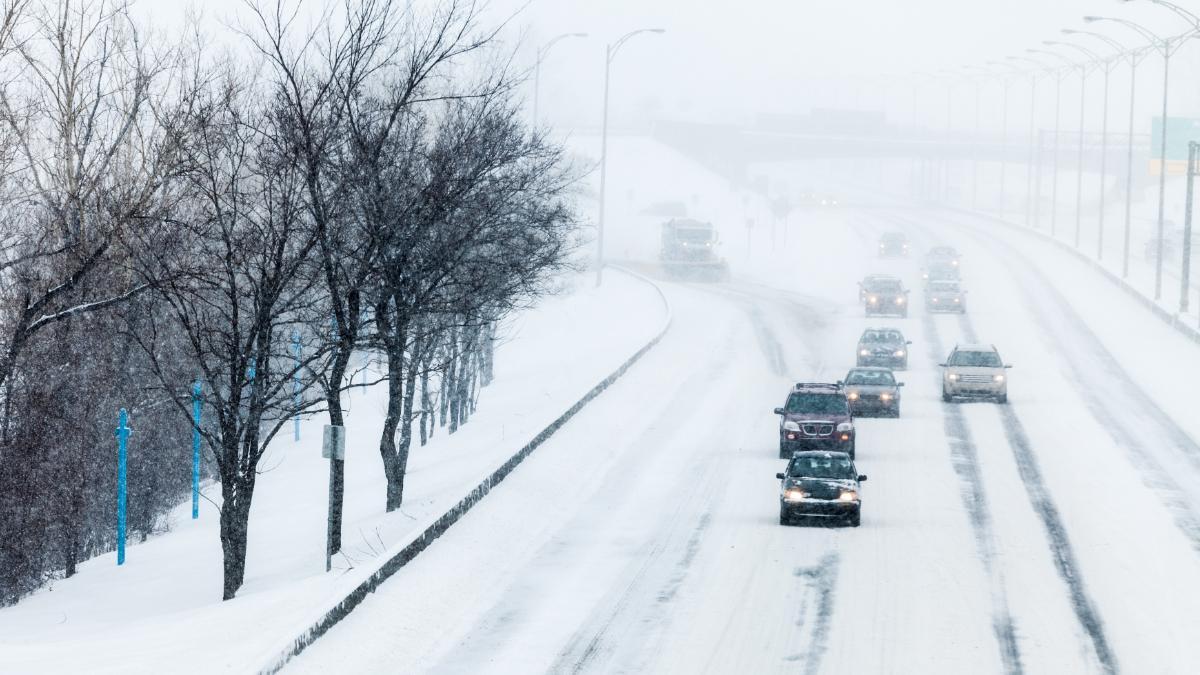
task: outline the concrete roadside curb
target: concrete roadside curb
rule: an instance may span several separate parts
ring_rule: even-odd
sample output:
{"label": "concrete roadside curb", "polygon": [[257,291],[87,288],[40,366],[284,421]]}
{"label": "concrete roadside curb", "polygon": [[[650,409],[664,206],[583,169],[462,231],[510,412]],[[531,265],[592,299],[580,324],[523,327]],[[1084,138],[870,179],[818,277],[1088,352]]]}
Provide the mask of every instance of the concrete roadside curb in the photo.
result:
{"label": "concrete roadside curb", "polygon": [[538,448],[585,407],[618,380],[663,338],[671,326],[673,318],[671,305],[660,287],[647,277],[623,268],[612,268],[649,284],[657,294],[665,310],[663,324],[653,337],[629,357],[615,370],[593,387],[569,408],[470,490],[449,509],[421,530],[412,534],[403,542],[391,548],[377,569],[335,604],[312,621],[306,629],[280,649],[271,654],[257,670],[261,673],[278,673],[290,661],[346,617],[382,584],[408,564],[475,506]]}
{"label": "concrete roadside curb", "polygon": [[1149,310],[1157,317],[1169,325],[1182,335],[1200,346],[1200,330],[1180,320],[1178,316],[1167,310],[1116,274],[1099,263],[1066,243],[1043,232],[1036,231],[992,215],[955,207],[946,207],[947,210],[960,213],[999,224],[1009,229],[1057,246],[1061,250],[1072,255],[1077,259],[1087,264],[1124,292]]}

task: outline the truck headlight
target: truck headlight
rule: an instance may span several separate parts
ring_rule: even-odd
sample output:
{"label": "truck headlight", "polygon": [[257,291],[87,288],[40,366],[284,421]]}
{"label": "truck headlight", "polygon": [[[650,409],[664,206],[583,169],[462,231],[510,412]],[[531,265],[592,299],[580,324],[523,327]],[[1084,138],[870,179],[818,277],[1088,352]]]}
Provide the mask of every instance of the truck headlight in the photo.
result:
{"label": "truck headlight", "polygon": [[847,395],[848,400],[856,400],[860,397],[859,396],[858,392],[849,392]]}
{"label": "truck headlight", "polygon": [[1005,376],[1002,374],[998,374],[993,377],[994,382],[1002,382],[1005,380]]}
{"label": "truck headlight", "polygon": [[839,501],[846,502],[858,501],[858,492],[851,490],[845,490],[840,493],[839,497]]}
{"label": "truck headlight", "polygon": [[890,401],[892,398],[892,394],[888,393],[881,393],[879,398],[883,401]]}
{"label": "truck headlight", "polygon": [[870,352],[866,349],[862,349],[859,351],[859,355],[864,356],[868,356]]}
{"label": "truck headlight", "polygon": [[895,299],[897,304],[902,304],[905,302],[905,298],[903,296],[899,296]]}
{"label": "truck headlight", "polygon": [[837,432],[849,432],[853,431],[853,424],[849,422],[842,422],[837,427]]}
{"label": "truck headlight", "polygon": [[898,350],[894,352],[894,356],[898,357],[902,357],[906,354],[904,350]]}
{"label": "truck headlight", "polygon": [[958,379],[958,375],[954,373],[950,373],[949,375],[948,373],[947,379],[951,381],[957,381]]}
{"label": "truck headlight", "polygon": [[878,302],[878,298],[874,296],[870,296],[867,301],[871,304],[875,304]]}
{"label": "truck headlight", "polygon": [[784,501],[791,502],[799,502],[804,500],[808,495],[800,489],[796,488],[790,488],[784,491]]}
{"label": "truck headlight", "polygon": [[786,421],[783,425],[784,431],[799,431],[800,427],[798,423],[794,421]]}

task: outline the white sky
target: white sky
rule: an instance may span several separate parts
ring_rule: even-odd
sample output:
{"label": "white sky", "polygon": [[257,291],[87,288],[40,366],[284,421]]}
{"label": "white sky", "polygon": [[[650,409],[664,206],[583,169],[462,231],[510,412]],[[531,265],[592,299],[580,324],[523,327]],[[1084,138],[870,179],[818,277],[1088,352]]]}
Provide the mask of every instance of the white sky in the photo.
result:
{"label": "white sky", "polygon": [[[531,67],[537,45],[562,32],[588,32],[589,38],[561,41],[543,64],[541,96],[543,119],[566,129],[583,129],[599,125],[605,44],[631,29],[663,26],[667,34],[639,36],[624,47],[612,70],[612,113],[615,126],[636,124],[658,116],[706,121],[751,120],[757,112],[803,112],[814,107],[887,109],[891,120],[909,120],[912,116],[912,74],[951,70],[1019,54],[1047,39],[1062,39],[1060,28],[1084,28],[1083,14],[1123,16],[1165,33],[1181,31],[1186,25],[1173,14],[1146,1],[1127,3],[1110,0],[741,0],[733,3],[708,0],[492,0],[489,11],[498,19],[516,14],[506,35]],[[1172,84],[1172,114],[1194,114],[1200,101],[1200,79],[1193,76],[1200,63],[1199,41],[1177,57]],[[1139,114],[1150,116],[1161,103],[1161,65],[1152,57],[1139,72]],[[158,24],[178,25],[185,3],[142,0],[137,8]],[[943,91],[929,86],[922,112],[930,124],[944,124],[945,98]],[[198,4],[209,18],[236,15],[244,0],[206,0]],[[1077,77],[1063,85],[1064,119],[1079,109]],[[1128,91],[1127,71],[1121,68],[1112,79],[1114,102]],[[1135,43],[1136,35],[1119,27],[1091,27]],[[974,105],[966,86],[954,104],[963,112]],[[984,101],[983,124],[996,124],[993,101]],[[1089,101],[1099,104],[1100,76],[1092,76]],[[1044,124],[1050,124],[1052,105],[1040,105]],[[1025,94],[1019,86],[1012,91],[1014,108]],[[1089,48],[1103,50],[1101,43],[1084,41]],[[302,0],[314,9],[318,0]]]}

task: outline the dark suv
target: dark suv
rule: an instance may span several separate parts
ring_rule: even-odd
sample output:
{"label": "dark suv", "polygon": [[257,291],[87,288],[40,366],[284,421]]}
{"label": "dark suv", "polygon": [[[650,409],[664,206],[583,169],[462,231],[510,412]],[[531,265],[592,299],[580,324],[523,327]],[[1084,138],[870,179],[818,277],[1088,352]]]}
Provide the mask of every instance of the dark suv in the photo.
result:
{"label": "dark suv", "polygon": [[877,366],[890,368],[896,370],[906,370],[908,363],[908,346],[912,342],[906,341],[903,334],[899,330],[888,328],[867,328],[858,341],[856,352],[856,365],[860,367],[869,366]]}
{"label": "dark suv", "polygon": [[886,314],[898,315],[902,317],[907,317],[908,309],[908,295],[909,291],[905,289],[901,280],[895,277],[880,276],[872,278],[871,283],[865,285],[865,297],[864,302],[865,312],[867,316]]}
{"label": "dark suv", "polygon": [[901,232],[886,232],[880,237],[879,244],[879,257],[900,257],[907,256],[909,251],[909,243],[906,235]]}
{"label": "dark suv", "polygon": [[852,459],[855,455],[855,431],[849,403],[842,385],[823,383],[798,383],[791,390],[784,406],[773,411],[781,417],[779,429],[779,457],[785,459],[790,458],[794,452],[809,450],[824,450],[846,452]]}

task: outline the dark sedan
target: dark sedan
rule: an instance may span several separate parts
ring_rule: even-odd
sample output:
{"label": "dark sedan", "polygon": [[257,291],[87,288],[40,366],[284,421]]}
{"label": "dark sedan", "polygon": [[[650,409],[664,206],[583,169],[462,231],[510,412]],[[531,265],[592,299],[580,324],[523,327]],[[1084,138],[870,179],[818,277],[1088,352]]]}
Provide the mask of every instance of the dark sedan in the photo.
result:
{"label": "dark sedan", "polygon": [[788,525],[800,517],[812,517],[841,520],[854,527],[859,526],[861,517],[860,483],[867,481],[867,476],[858,474],[852,459],[846,453],[838,452],[811,451],[794,453],[785,472],[775,474],[780,481],[780,525]]}
{"label": "dark sedan", "polygon": [[875,416],[900,417],[900,388],[905,385],[896,381],[891,369],[876,367],[860,367],[849,371],[843,384],[852,414],[856,417]]}

